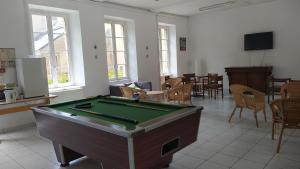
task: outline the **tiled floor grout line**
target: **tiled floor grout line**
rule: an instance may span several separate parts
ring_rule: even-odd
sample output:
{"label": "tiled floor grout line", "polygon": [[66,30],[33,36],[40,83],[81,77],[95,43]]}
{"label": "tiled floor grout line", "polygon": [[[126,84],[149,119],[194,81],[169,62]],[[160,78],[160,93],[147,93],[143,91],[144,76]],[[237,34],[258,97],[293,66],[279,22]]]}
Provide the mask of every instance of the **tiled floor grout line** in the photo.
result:
{"label": "tiled floor grout line", "polygon": [[24,169],[26,169],[24,166],[19,163],[13,158],[12,159],[14,162],[15,160],[15,163],[19,166]]}
{"label": "tiled floor grout line", "polygon": [[[271,158],[270,158],[266,164],[263,169],[265,169],[276,156],[277,155],[277,151],[275,154],[274,152]],[[285,144],[287,141],[289,137],[289,135],[286,136],[288,136],[286,140],[282,140],[284,141],[280,144],[283,144],[281,146]],[[274,141],[276,139],[274,134]],[[267,136],[266,135],[266,137],[267,137]],[[277,137],[277,139],[278,139],[278,138]]]}
{"label": "tiled floor grout line", "polygon": [[[274,152],[272,156],[265,165],[263,169],[265,169],[273,159],[276,155],[276,152],[274,155]],[[275,140],[275,136],[274,134],[274,138]],[[267,137],[267,136],[266,135],[266,137]]]}
{"label": "tiled floor grout line", "polygon": [[[224,147],[220,149],[220,150],[216,152],[207,159],[206,159],[200,164],[194,169],[196,169],[202,165],[204,163],[208,161],[215,155],[219,153],[222,153],[220,152],[226,148],[226,146],[227,146],[231,144],[233,144],[231,143],[233,142],[229,143],[225,145],[224,146]],[[241,159],[243,158],[238,158],[238,160],[236,160],[236,162],[232,164],[232,166]],[[244,134],[242,134],[237,138],[241,137],[247,133],[242,133]],[[228,156],[235,157],[237,156],[228,155]],[[231,167],[227,168],[229,169],[233,168]],[[246,153],[245,153],[246,155],[249,151]],[[218,136],[217,134],[215,137]],[[249,130],[251,129],[246,129]],[[222,135],[221,133],[220,135]]]}
{"label": "tiled floor grout line", "polygon": [[[242,158],[246,156],[245,155],[251,151],[253,147],[254,148],[257,144],[258,146],[258,143],[265,137],[262,137],[259,142],[258,140],[250,149],[249,147],[249,150],[240,157],[238,158],[240,159],[236,160],[237,161],[233,163],[231,167],[228,168],[231,169],[232,169],[234,165],[240,161],[241,160],[245,158]],[[250,130],[249,128],[248,132]],[[250,160],[249,160],[247,161],[252,161]]]}
{"label": "tiled floor grout line", "polygon": [[24,169],[27,169],[25,168],[20,164],[12,157],[6,153],[5,153],[7,157],[13,161],[20,167]]}

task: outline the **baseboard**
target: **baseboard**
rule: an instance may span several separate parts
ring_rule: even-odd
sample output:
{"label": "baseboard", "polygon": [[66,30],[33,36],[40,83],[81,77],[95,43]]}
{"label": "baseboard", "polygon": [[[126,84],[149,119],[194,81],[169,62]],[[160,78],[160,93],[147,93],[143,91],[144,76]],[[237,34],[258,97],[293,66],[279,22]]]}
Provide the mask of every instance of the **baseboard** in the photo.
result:
{"label": "baseboard", "polygon": [[26,128],[35,127],[36,125],[36,123],[34,122],[26,124],[25,124],[12,127],[0,129],[0,134],[2,134],[15,131]]}

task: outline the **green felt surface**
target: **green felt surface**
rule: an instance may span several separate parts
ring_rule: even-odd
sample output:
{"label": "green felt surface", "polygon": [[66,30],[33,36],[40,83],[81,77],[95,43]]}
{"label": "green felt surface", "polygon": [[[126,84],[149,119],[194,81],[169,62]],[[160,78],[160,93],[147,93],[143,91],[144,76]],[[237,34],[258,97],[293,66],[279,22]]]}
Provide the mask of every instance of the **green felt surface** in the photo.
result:
{"label": "green felt surface", "polygon": [[[116,119],[97,115],[81,111],[75,110],[70,109],[70,107],[75,107],[75,105],[86,103],[91,103],[93,108],[83,109],[93,112],[107,114],[134,120],[137,120],[139,124],[174,112],[180,109],[185,108],[183,106],[171,105],[147,102],[135,102],[131,100],[127,100],[114,98],[93,98],[89,99],[86,99],[75,101],[57,104],[47,106],[54,109],[60,111],[76,115],[81,116],[92,118],[96,121],[98,120],[103,121],[107,121],[115,124],[119,124],[125,127],[129,130],[135,129],[137,124],[132,123],[121,120]],[[130,104],[149,107],[156,109],[164,109],[162,110],[154,110],[146,108],[140,108],[121,105],[119,104]],[[111,104],[116,103],[118,104]]]}

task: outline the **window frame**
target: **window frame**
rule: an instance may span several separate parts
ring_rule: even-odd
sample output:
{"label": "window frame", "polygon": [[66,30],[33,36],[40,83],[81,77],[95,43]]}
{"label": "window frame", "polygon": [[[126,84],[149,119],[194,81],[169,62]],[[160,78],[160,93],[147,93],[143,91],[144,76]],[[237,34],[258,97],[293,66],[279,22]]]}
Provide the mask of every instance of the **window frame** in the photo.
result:
{"label": "window frame", "polygon": [[[32,52],[36,58],[35,49],[34,39],[33,24],[32,15],[37,15],[44,16],[46,17],[47,29],[49,45],[49,57],[51,69],[51,72],[53,80],[53,84],[48,84],[49,90],[63,88],[74,86],[73,65],[72,58],[73,54],[71,38],[72,34],[70,27],[70,16],[68,13],[62,12],[52,11],[37,9],[29,9],[29,14],[31,37],[31,44]],[[67,83],[59,83],[58,80],[58,74],[57,69],[58,65],[56,56],[55,55],[55,51],[53,35],[52,18],[53,17],[60,17],[64,18],[67,44],[68,57],[69,69],[69,80],[71,80]]]}
{"label": "window frame", "polygon": [[[106,54],[106,58],[107,58],[107,54],[108,52],[112,52],[113,53],[114,69],[115,78],[110,79],[108,76],[108,78],[109,82],[113,82],[120,81],[129,80],[129,70],[130,68],[129,63],[129,59],[128,37],[127,25],[126,21],[123,21],[111,19],[105,19],[104,24],[104,29],[105,30],[105,23],[106,25],[107,23],[111,24],[112,32],[112,33],[111,37],[107,36],[106,33],[104,30],[105,39],[109,38],[112,38],[112,45],[113,51],[108,51],[106,46],[105,50]],[[119,24],[123,26],[123,33],[124,45],[125,63],[126,73],[126,77],[119,78],[118,75],[118,70],[117,55],[116,42],[116,38],[118,38],[115,34],[115,24]],[[109,64],[107,62],[107,70],[108,68]]]}
{"label": "window frame", "polygon": [[[171,74],[170,65],[171,65],[170,63],[171,59],[170,52],[170,30],[169,26],[163,25],[159,25],[158,27],[158,31],[159,47],[159,56],[160,68],[160,72],[161,76],[169,75]],[[167,64],[168,69],[167,73],[165,73],[161,70],[163,70],[162,65],[163,67],[162,54],[163,50],[162,49],[162,40],[166,40],[167,42],[167,48],[168,46],[167,55],[168,55],[167,58]],[[161,29],[166,29],[166,31],[167,39],[163,39],[161,35]]]}

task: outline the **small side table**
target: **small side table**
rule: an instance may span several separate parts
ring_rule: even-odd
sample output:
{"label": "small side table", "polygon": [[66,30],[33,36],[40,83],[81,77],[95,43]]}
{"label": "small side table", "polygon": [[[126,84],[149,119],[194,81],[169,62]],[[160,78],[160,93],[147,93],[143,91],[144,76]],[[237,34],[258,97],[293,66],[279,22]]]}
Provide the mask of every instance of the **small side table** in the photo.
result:
{"label": "small side table", "polygon": [[149,96],[154,98],[158,101],[161,101],[165,99],[165,92],[163,91],[147,91],[147,95],[149,95]]}

